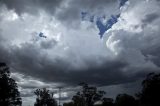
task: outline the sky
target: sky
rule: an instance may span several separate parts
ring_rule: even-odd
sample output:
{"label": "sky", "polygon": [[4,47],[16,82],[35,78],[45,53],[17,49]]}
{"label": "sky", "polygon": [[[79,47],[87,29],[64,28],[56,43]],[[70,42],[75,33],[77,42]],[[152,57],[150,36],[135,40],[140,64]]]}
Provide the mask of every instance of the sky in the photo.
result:
{"label": "sky", "polygon": [[[95,85],[107,92],[106,96],[114,98],[117,94],[122,93],[134,94],[140,90],[142,81],[149,72],[159,72],[160,68],[160,34],[160,0],[0,0],[0,61],[5,62],[9,65],[12,73],[11,76],[18,84],[22,99],[23,99],[23,106],[33,105],[35,101],[34,90],[37,88],[43,88],[45,87],[56,92],[58,87],[63,87],[62,92],[63,101],[68,101],[77,90],[78,89],[77,84],[81,82],[86,82],[89,84]],[[58,94],[56,93],[54,98],[58,98]]]}

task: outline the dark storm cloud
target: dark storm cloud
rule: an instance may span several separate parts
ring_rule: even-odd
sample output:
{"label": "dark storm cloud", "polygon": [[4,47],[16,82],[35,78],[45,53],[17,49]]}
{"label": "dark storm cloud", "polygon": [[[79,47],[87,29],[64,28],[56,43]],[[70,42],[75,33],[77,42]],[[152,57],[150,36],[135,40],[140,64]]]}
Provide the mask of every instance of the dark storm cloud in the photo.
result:
{"label": "dark storm cloud", "polygon": [[10,63],[10,52],[7,46],[9,45],[7,44],[5,39],[1,36],[1,32],[0,34],[0,61],[3,62]]}
{"label": "dark storm cloud", "polygon": [[[124,64],[116,62],[110,62],[112,63],[106,62],[104,65],[100,66],[96,66],[95,67],[96,63],[90,64],[92,63],[87,63],[92,65],[87,69],[77,69],[79,70],[73,69],[66,69],[70,66],[66,66],[66,63],[61,60],[56,59],[58,60],[57,61],[53,63],[50,63],[50,65],[45,61],[43,65],[43,68],[38,70],[26,72],[28,70],[32,70],[32,65],[28,68],[27,69],[23,69],[23,73],[24,72],[30,75],[36,75],[33,77],[41,78],[41,79],[46,81],[62,83],[72,85],[78,84],[80,82],[87,82],[92,84],[107,85],[116,83],[127,82],[131,80],[127,80],[125,79],[128,77],[123,74],[125,73],[121,73],[121,68],[125,67],[124,66]],[[132,80],[134,79],[130,79]],[[45,71],[46,70],[48,71]]]}
{"label": "dark storm cloud", "polygon": [[[1,5],[2,4],[5,4],[6,5],[8,9],[12,9],[16,11],[18,14],[22,14],[24,12],[33,13],[35,14],[38,10],[39,9],[43,9],[48,12],[50,13],[54,13],[58,7],[59,8],[61,6],[62,8],[67,4],[64,4],[69,2],[69,7],[66,8],[70,10],[71,10],[71,8],[77,9],[81,8],[79,9],[93,9],[102,8],[107,4],[112,3],[110,2],[114,2],[117,0],[97,0],[99,1],[95,0],[75,0],[77,1],[73,0],[69,1],[57,0],[0,0]],[[67,10],[69,13],[72,12]],[[63,4],[62,7],[61,4],[62,4]]]}
{"label": "dark storm cloud", "polygon": [[[82,67],[77,69],[72,66],[72,65],[62,58],[58,57],[56,57],[53,61],[46,57],[45,54],[41,53],[38,48],[31,44],[25,43],[21,48],[17,47],[12,47],[9,60],[12,61],[11,65],[17,73],[18,72],[25,74],[23,75],[28,75],[37,78],[46,82],[63,83],[61,84],[70,85],[76,85],[80,82],[86,82],[91,84],[95,84],[103,86],[108,85],[124,83],[136,81],[138,79],[143,77],[146,72],[140,70],[139,73],[133,74],[127,74],[129,73],[124,71],[123,70],[123,69],[128,67],[128,63],[118,60],[105,60],[104,59],[103,64],[99,65],[97,63],[98,59],[92,58],[94,59],[88,59],[84,60],[84,62],[87,66],[87,68]],[[0,52],[2,56],[6,57],[5,56],[7,53],[7,51],[3,51],[5,52]],[[129,72],[134,71],[130,69],[130,71]]]}
{"label": "dark storm cloud", "polygon": [[0,0],[1,5],[2,4],[5,4],[8,9],[12,9],[19,14],[21,14],[25,12],[33,14],[37,14],[39,9],[44,9],[44,10],[53,14],[55,12],[57,7],[59,7],[60,3],[61,5],[62,0]]}
{"label": "dark storm cloud", "polygon": [[155,64],[159,66],[160,68],[160,53],[159,55],[160,50],[160,46],[158,45],[152,45],[152,46],[146,49],[142,50],[142,52],[146,57],[148,59],[152,60],[154,63]]}
{"label": "dark storm cloud", "polygon": [[141,21],[144,23],[150,23],[159,18],[159,14],[155,13],[151,13],[153,14],[148,14],[144,17],[146,18]]}
{"label": "dark storm cloud", "polygon": [[[128,65],[127,61],[120,60],[116,58],[112,60],[107,60],[103,57],[96,58],[96,57],[89,58],[83,59],[83,63],[87,65],[87,67],[80,66],[80,68],[75,68],[70,62],[70,60],[67,60],[58,56],[53,59],[49,59],[53,57],[48,57],[41,49],[45,48],[46,49],[51,47],[51,45],[55,46],[55,41],[51,40],[45,44],[46,42],[43,42],[44,44],[40,43],[41,46],[39,47],[34,43],[22,43],[20,47],[18,46],[6,46],[6,44],[1,42],[0,49],[0,56],[1,54],[0,60],[9,63],[9,64],[14,70],[14,72],[23,73],[24,75],[28,75],[38,79],[46,82],[61,83],[67,85],[76,85],[80,82],[86,82],[92,84],[96,84],[102,86],[117,84],[133,82],[143,77],[148,73],[150,72],[149,70],[153,71],[155,70],[140,68],[142,67],[136,68],[129,68],[129,63]],[[29,87],[33,88],[36,86],[30,85],[21,85],[25,88]],[[102,64],[97,63],[102,60]],[[129,72],[134,72],[136,69],[136,73],[131,73]],[[69,59],[75,58],[73,57],[69,57]],[[127,71],[123,70],[127,68]],[[81,64],[77,63],[75,63],[79,65]],[[57,51],[52,51],[55,52]]]}
{"label": "dark storm cloud", "polygon": [[57,41],[53,39],[50,40],[42,41],[40,44],[42,48],[47,49],[49,49],[55,47],[57,43]]}
{"label": "dark storm cloud", "polygon": [[[52,40],[50,41],[42,41],[39,48],[36,44],[37,43],[22,43],[19,48],[19,46],[10,46],[0,45],[1,49],[0,53],[1,57],[0,56],[1,61],[8,62],[15,70],[15,71],[38,78],[45,81],[62,83],[67,84],[76,84],[80,82],[87,81],[85,82],[102,85],[107,85],[123,83],[131,82],[136,80],[139,78],[143,77],[145,73],[148,73],[147,69],[141,68],[141,67],[129,69],[129,64],[127,63],[130,58],[129,57],[121,56],[122,60],[115,58],[115,60],[101,59],[105,57],[102,57],[97,59],[96,57],[88,58],[84,59],[84,56],[82,60],[87,67],[80,66],[80,64],[75,62],[75,64],[79,65],[80,68],[76,68],[72,65],[70,61],[74,56],[70,56],[66,59],[58,56],[52,57],[45,53],[44,53],[42,49],[48,49],[53,47],[56,46],[57,42]],[[74,16],[74,17],[70,18],[67,19],[71,19],[76,17],[72,14],[76,13],[75,14],[79,13],[82,9],[88,9],[93,10],[97,8],[98,6],[100,8],[114,2],[112,0],[106,1],[107,0],[102,0],[98,1],[94,0],[94,2],[90,0],[77,0],[76,2],[71,0],[68,4],[68,8],[67,6],[64,10],[64,16]],[[40,8],[44,8],[48,11],[53,11],[51,10],[53,9],[49,10],[49,8],[54,2],[55,1],[48,0],[47,4],[45,4],[44,0],[32,1],[31,0],[27,1],[22,0],[20,4],[19,2],[18,4],[18,0],[12,0],[14,1],[7,0],[9,1],[0,1],[6,4],[8,8],[12,9],[16,9],[17,13],[22,13],[22,11],[27,12],[29,11],[23,10],[24,9],[28,9],[24,6],[29,6],[34,4]],[[125,39],[122,44],[117,46],[122,46],[126,54],[126,55],[131,53],[130,52],[126,52],[124,48],[130,48],[138,45],[140,43],[135,44],[136,40],[131,39],[126,36]],[[144,21],[147,22],[151,22],[157,18],[158,18],[156,15],[152,14],[148,15],[147,15]],[[118,40],[119,39],[124,36],[120,36],[120,33],[118,33],[119,37]],[[98,64],[99,61],[103,61],[103,64]],[[61,4],[58,1],[54,3],[56,4]],[[61,19],[61,20],[65,20],[67,18],[65,17]],[[58,51],[54,50],[50,53],[53,53]],[[21,3],[24,7],[19,7]],[[137,73],[132,73],[135,69]],[[129,71],[124,71],[124,69],[126,69]],[[155,51],[153,50],[152,49],[151,53]],[[126,59],[126,61],[122,61],[123,59],[125,60]],[[22,10],[19,8],[24,8]],[[129,58],[128,61],[126,58]],[[33,7],[34,10],[34,6],[30,6]],[[156,56],[160,57],[159,55]],[[131,71],[131,74],[127,74],[130,73]],[[71,15],[68,14],[71,13]],[[12,2],[15,1],[14,3]],[[80,9],[78,8],[81,7]],[[75,39],[74,42],[75,44]],[[128,43],[129,40],[129,45]],[[86,51],[89,52],[91,51]]]}
{"label": "dark storm cloud", "polygon": [[[29,13],[33,15],[36,15],[40,13],[41,11],[42,10],[52,15],[58,20],[60,20],[62,24],[63,23],[73,25],[81,20],[80,17],[82,11],[87,11],[91,13],[101,15],[105,15],[109,16],[115,12],[117,12],[118,6],[119,5],[118,0],[0,0],[0,3],[3,4],[9,9],[16,10],[14,11],[20,15],[24,13]],[[107,10],[105,9],[108,8]]]}
{"label": "dark storm cloud", "polygon": [[[24,44],[20,46],[22,47],[13,47],[9,50],[13,52],[8,53],[8,50],[3,50],[2,46],[0,52],[1,56],[1,61],[5,61],[5,59],[10,62],[10,64],[14,69],[17,73],[18,72],[37,78],[38,78],[47,82],[51,82],[62,83],[68,85],[75,85],[80,82],[87,82],[93,84],[104,85],[102,86],[109,85],[123,83],[131,82],[134,81],[143,76],[143,75],[137,76],[139,77],[133,75],[129,75],[129,77],[127,73],[123,72],[123,69],[127,67],[128,64],[124,62],[116,60],[107,61],[105,60],[104,59],[103,64],[99,65],[98,66],[96,62],[100,60],[93,59],[87,60],[87,59],[84,61],[87,66],[87,68],[81,68],[75,69],[72,65],[62,58],[57,57],[52,61],[46,57],[43,53],[39,52],[39,49],[35,46],[31,44],[27,43]],[[6,58],[9,55],[10,55],[10,58]],[[2,57],[6,57],[4,58],[2,58]]]}
{"label": "dark storm cloud", "polygon": [[[14,79],[18,82],[18,86],[22,89],[22,96],[31,98],[28,103],[29,103],[33,97],[33,92],[35,88],[47,87],[48,88],[54,88],[61,84],[66,87],[71,87],[71,90],[63,92],[69,92],[69,97],[71,97],[73,93],[73,86],[81,82],[85,82],[98,85],[102,87],[108,87],[112,92],[109,91],[111,96],[115,95],[122,91],[124,92],[134,92],[139,87],[135,86],[141,84],[131,84],[142,79],[150,72],[158,70],[160,65],[160,49],[159,42],[160,40],[158,28],[159,30],[159,7],[156,8],[156,3],[152,1],[147,2],[143,0],[144,4],[138,0],[133,1],[131,0],[127,5],[122,12],[122,16],[126,11],[126,15],[124,18],[125,23],[123,23],[123,19],[120,21],[123,25],[114,26],[113,30],[118,26],[117,31],[113,31],[113,36],[111,33],[106,33],[106,38],[103,39],[103,43],[99,43],[99,39],[95,37],[97,33],[94,28],[90,29],[85,21],[76,26],[80,26],[80,29],[72,29],[70,25],[74,22],[81,22],[81,12],[87,12],[96,17],[106,15],[106,19],[112,14],[116,14],[120,12],[119,8],[115,8],[119,6],[118,0],[0,0],[0,4],[5,5],[9,10],[13,10],[20,15],[24,13],[30,13],[21,16],[23,20],[20,20],[21,17],[16,15],[13,11],[9,11],[2,6],[2,11],[0,15],[1,26],[0,31],[3,35],[0,34],[0,61],[6,62],[11,68],[12,74],[14,74]],[[48,32],[47,39],[40,38],[36,41],[32,41],[32,35],[29,33],[43,31]],[[141,27],[133,28],[135,26],[143,26],[142,30],[135,30]],[[52,15],[56,19],[51,24]],[[67,27],[62,24],[63,28],[61,25],[64,21],[67,25]],[[129,11],[125,10],[130,5]],[[54,37],[58,39],[57,41],[51,38]],[[131,5],[135,3],[135,8]],[[106,46],[104,43],[107,38]],[[36,15],[40,13],[40,17]],[[67,30],[67,28],[71,28],[71,30]],[[50,13],[48,15],[44,12]],[[58,33],[59,37],[55,35]],[[103,47],[99,45],[105,45]],[[81,30],[87,28],[86,30]]]}
{"label": "dark storm cloud", "polygon": [[[59,8],[59,10],[56,14],[56,18],[62,21],[65,21],[65,23],[72,23],[76,20],[81,20],[80,18],[81,12],[85,11],[89,12],[93,14],[103,15],[108,14],[112,14],[116,11],[113,10],[116,10],[116,5],[118,8],[118,1],[116,0],[72,0],[69,2],[67,2],[67,6],[63,6]],[[108,10],[105,9],[108,8]]]}

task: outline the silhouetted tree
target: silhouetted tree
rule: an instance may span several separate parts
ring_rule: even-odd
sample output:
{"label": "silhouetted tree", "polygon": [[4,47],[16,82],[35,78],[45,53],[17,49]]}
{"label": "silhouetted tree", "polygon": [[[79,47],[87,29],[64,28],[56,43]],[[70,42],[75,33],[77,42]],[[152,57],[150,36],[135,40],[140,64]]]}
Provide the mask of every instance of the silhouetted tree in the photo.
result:
{"label": "silhouetted tree", "polygon": [[20,93],[19,94],[17,83],[10,77],[10,73],[9,68],[5,63],[0,63],[0,106],[21,106],[22,102],[21,100]]}
{"label": "silhouetted tree", "polygon": [[36,100],[36,104],[35,102],[34,106],[57,106],[57,103],[53,96],[54,93],[50,93],[50,91],[45,88],[41,89],[38,89],[34,92],[37,97]]}
{"label": "silhouetted tree", "polygon": [[93,106],[95,102],[100,101],[98,100],[102,100],[103,95],[104,97],[105,92],[103,91],[98,91],[96,87],[91,86],[87,86],[89,85],[85,83],[81,83],[80,85],[82,88],[82,90],[77,92],[78,93],[74,96],[73,96],[72,100],[73,100],[75,106]]}
{"label": "silhouetted tree", "polygon": [[115,102],[115,105],[118,106],[137,106],[138,105],[137,102],[134,97],[127,94],[121,94],[117,95]]}
{"label": "silhouetted tree", "polygon": [[64,103],[63,106],[75,106],[73,102],[67,102],[69,103]]}
{"label": "silhouetted tree", "polygon": [[160,74],[151,73],[149,74],[148,74],[146,79],[142,82],[142,88],[143,86],[141,93],[140,92],[137,96],[139,97],[140,103],[141,105],[146,106],[160,106]]}
{"label": "silhouetted tree", "polygon": [[100,106],[114,106],[114,102],[112,101],[115,101],[111,98],[103,98],[102,101],[102,105]]}

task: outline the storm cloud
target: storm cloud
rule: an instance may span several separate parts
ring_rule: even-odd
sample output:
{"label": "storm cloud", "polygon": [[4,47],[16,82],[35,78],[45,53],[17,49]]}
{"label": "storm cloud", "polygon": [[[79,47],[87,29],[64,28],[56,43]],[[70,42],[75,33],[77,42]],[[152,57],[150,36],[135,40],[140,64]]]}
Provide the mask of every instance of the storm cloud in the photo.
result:
{"label": "storm cloud", "polygon": [[20,15],[26,12],[28,13],[35,14],[39,13],[39,10],[41,9],[43,10],[44,8],[44,10],[53,14],[60,5],[62,1],[63,0],[26,0],[28,1],[24,0],[19,0],[21,1],[17,0],[0,0],[0,2],[3,6],[3,3],[8,9],[12,9],[17,13]]}
{"label": "storm cloud", "polygon": [[[46,87],[50,89],[57,89],[58,86],[64,86],[64,94],[65,92],[64,101],[70,98],[76,90],[77,84],[81,82],[85,82],[92,84],[109,91],[108,95],[112,97],[116,95],[115,91],[117,92],[125,92],[134,94],[140,86],[137,86],[143,78],[150,72],[159,72],[160,60],[160,42],[159,44],[160,38],[159,34],[160,32],[160,8],[159,0],[132,0],[126,1],[124,5],[119,8],[120,0],[0,0],[0,61],[5,62],[9,65],[12,73],[12,77],[16,80],[19,86],[26,106],[31,102],[33,102],[33,89]],[[99,29],[98,29],[95,21],[91,22],[82,20],[81,12],[87,12],[88,14],[97,18],[99,17],[103,18],[102,23],[105,23],[113,15],[121,14],[117,18],[117,22],[112,27],[105,31],[102,39],[99,38]],[[39,33],[43,33],[46,37],[39,37]]]}

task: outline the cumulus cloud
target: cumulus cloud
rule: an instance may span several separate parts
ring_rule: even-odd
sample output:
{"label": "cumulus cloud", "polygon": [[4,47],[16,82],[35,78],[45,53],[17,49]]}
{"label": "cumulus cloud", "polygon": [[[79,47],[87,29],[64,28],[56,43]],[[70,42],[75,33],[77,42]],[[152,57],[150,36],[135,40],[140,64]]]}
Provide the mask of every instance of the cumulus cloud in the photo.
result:
{"label": "cumulus cloud", "polygon": [[[108,34],[107,43],[106,41],[107,46],[111,51],[117,55],[124,57],[128,57],[124,59],[127,59],[128,63],[137,67],[145,67],[149,66],[150,67],[159,69],[159,68],[155,63],[154,65],[155,62],[148,58],[147,57],[147,51],[151,51],[151,45],[155,47],[156,49],[159,44],[156,40],[157,39],[159,39],[158,32],[159,34],[159,27],[158,22],[159,24],[159,19],[157,14],[159,14],[159,9],[160,11],[159,5],[154,1],[147,2],[143,1],[141,1],[141,2],[130,9],[131,8],[126,9],[121,15],[118,23],[115,24],[112,29]],[[152,9],[154,8],[154,15],[153,12],[150,6],[153,6]],[[144,10],[143,7],[142,9],[143,5],[145,5]],[[153,56],[155,56],[151,54],[148,54]],[[153,43],[148,43],[148,42],[152,42]],[[137,63],[138,61],[138,65]]]}
{"label": "cumulus cloud", "polygon": [[[73,86],[80,82],[86,82],[103,87],[107,90],[110,90],[113,86],[114,90],[109,94],[111,97],[118,88],[120,92],[126,91],[126,88],[131,88],[137,84],[146,74],[152,71],[158,72],[160,64],[159,45],[160,36],[159,38],[160,20],[159,14],[160,8],[159,0],[135,0],[133,1],[129,0],[123,7],[119,9],[119,4],[117,0],[93,0],[91,3],[91,0],[70,0],[66,1],[52,0],[35,0],[37,1],[29,0],[0,0],[1,5],[0,10],[0,61],[8,63],[11,68],[12,76],[17,82],[24,93],[22,95],[27,105],[27,101],[32,101],[31,97],[35,88],[44,87],[53,88],[57,86],[62,85],[69,88],[71,90],[66,90],[68,96],[67,98],[73,94],[71,91]],[[104,38],[100,40],[98,34],[98,30],[95,23],[91,23],[86,21],[82,21],[80,14],[85,11],[98,17],[103,15],[109,17],[113,14],[117,14],[121,12],[120,16],[117,21],[110,30],[104,33]],[[47,38],[38,37],[41,31]],[[126,92],[136,91],[137,87]]]}
{"label": "cumulus cloud", "polygon": [[54,15],[56,19],[61,21],[62,22],[66,25],[71,24],[69,25],[75,26],[73,28],[76,26],[78,26],[79,22],[81,15],[80,17],[82,11],[86,11],[91,13],[95,15],[105,15],[106,17],[110,17],[108,16],[115,13],[118,13],[119,11],[118,6],[119,8],[119,0],[98,0],[100,1],[94,0],[63,0],[26,0],[28,1],[23,0],[19,1],[20,0],[1,0],[0,2],[2,6],[4,6],[11,10],[15,11],[18,15],[23,15],[24,13],[28,13],[34,15],[40,15],[41,13],[41,11],[45,11],[47,13],[51,15]]}
{"label": "cumulus cloud", "polygon": [[[151,4],[154,8],[158,8],[154,2],[148,3],[147,6],[138,13],[137,12],[142,5],[146,5],[146,1],[142,1],[137,6],[124,10],[121,15],[118,23],[113,27],[111,36],[110,33],[106,34],[107,38],[107,48],[105,48],[104,44],[97,40],[96,33],[97,29],[91,24],[86,22],[82,22],[80,28],[76,30],[69,30],[61,25],[60,21],[50,17],[50,16],[42,12],[39,18],[28,14],[24,14],[20,17],[15,15],[17,13],[4,7],[2,10],[7,13],[11,14],[10,18],[6,20],[7,14],[3,15],[3,11],[1,14],[4,25],[1,24],[2,35],[11,45],[8,44],[8,48],[2,47],[1,55],[4,55],[7,61],[15,61],[11,63],[19,72],[27,74],[32,76],[41,78],[44,80],[59,82],[64,83],[76,83],[73,81],[81,81],[81,77],[84,77],[86,81],[98,83],[103,82],[104,85],[109,83],[101,80],[106,80],[107,82],[106,76],[100,77],[99,82],[92,80],[99,76],[104,76],[100,74],[106,72],[105,76],[106,75],[113,72],[110,70],[117,70],[117,76],[122,76],[122,79],[126,79],[126,72],[123,70],[129,70],[132,68],[140,68],[136,70],[143,70],[149,67],[154,70],[156,70],[159,68],[154,63],[155,61],[150,60],[146,61],[147,57],[144,55],[146,51],[144,47],[148,47],[147,43],[145,43],[147,38],[142,34],[142,30],[145,30],[147,26],[143,29],[139,30],[139,29],[144,23],[148,23],[151,26],[154,20],[158,20],[158,15],[153,15],[157,13],[157,9],[154,13],[150,11],[146,11]],[[38,33],[42,31],[48,36],[47,39],[38,38]],[[88,1],[80,1],[76,5],[80,4],[91,3]],[[95,8],[96,10],[96,5],[92,4],[93,6],[89,7],[89,9]],[[91,73],[90,76],[82,76],[86,73]],[[104,0],[99,3],[100,6],[104,4]],[[69,4],[74,4],[74,1],[70,1]],[[10,29],[10,26],[14,26],[14,29]],[[106,3],[112,3],[110,0]],[[115,82],[119,80],[121,82],[119,79],[115,79]],[[118,61],[122,59],[121,58],[125,59],[122,61]],[[131,23],[130,19],[134,19]],[[113,66],[109,66],[109,64],[113,64]],[[73,77],[69,75],[72,73]],[[16,16],[18,18],[12,18]],[[144,12],[142,17],[142,12]],[[23,27],[18,27],[20,25]],[[85,46],[80,46],[83,44]],[[30,26],[31,24],[32,21],[32,26]],[[7,1],[5,4],[7,5]],[[51,22],[51,24],[47,23]],[[52,24],[56,22],[56,24]],[[140,38],[142,37],[146,39]],[[139,64],[136,63],[139,62]]]}

